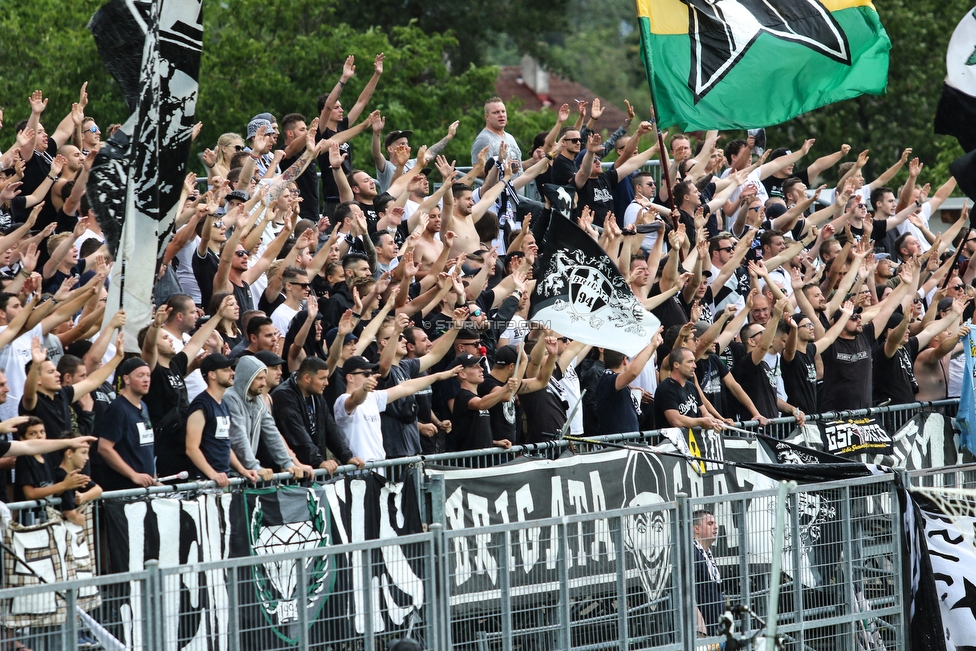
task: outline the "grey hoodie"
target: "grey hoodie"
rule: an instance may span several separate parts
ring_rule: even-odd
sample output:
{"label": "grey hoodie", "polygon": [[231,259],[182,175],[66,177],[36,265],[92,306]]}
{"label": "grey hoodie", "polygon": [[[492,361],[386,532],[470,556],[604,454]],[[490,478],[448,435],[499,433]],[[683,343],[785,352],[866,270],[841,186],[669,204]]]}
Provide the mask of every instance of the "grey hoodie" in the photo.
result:
{"label": "grey hoodie", "polygon": [[252,398],[248,393],[248,389],[258,374],[267,367],[254,356],[247,355],[240,358],[236,367],[234,385],[228,389],[222,399],[230,414],[230,440],[233,451],[243,466],[249,469],[256,469],[261,466],[255,456],[259,443],[264,445],[270,458],[283,470],[292,467],[294,463],[289,454],[272,416],[267,409],[264,400],[260,395]]}

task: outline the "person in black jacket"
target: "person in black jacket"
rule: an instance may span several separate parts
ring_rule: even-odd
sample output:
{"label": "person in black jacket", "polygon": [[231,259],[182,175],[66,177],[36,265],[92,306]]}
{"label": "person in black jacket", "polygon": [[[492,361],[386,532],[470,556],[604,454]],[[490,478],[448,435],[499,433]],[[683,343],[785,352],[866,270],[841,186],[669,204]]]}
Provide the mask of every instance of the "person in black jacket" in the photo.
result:
{"label": "person in black jacket", "polygon": [[[342,465],[353,464],[363,468],[364,461],[352,455],[348,444],[339,431],[322,394],[328,384],[329,371],[326,361],[316,357],[306,357],[294,375],[277,387],[271,394],[274,404],[273,415],[279,431],[300,462],[315,468],[325,468],[331,473],[335,471],[341,461]],[[257,458],[264,467],[272,467],[272,461],[263,457],[263,450],[259,448]]]}
{"label": "person in black jacket", "polygon": [[718,528],[714,515],[706,510],[698,510],[693,513],[694,553],[695,600],[707,635],[717,635],[719,630],[719,620],[724,610],[725,601],[720,572],[710,549],[717,538]]}

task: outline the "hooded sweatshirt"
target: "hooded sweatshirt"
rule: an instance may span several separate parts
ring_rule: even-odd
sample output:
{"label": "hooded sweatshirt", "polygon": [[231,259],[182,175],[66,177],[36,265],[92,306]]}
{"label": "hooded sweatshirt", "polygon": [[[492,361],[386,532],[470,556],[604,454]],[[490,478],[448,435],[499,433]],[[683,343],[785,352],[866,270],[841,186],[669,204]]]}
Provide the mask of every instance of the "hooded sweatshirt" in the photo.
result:
{"label": "hooded sweatshirt", "polygon": [[230,433],[231,448],[244,467],[255,470],[261,466],[256,457],[259,444],[282,471],[294,465],[273,418],[260,395],[251,397],[248,390],[257,375],[267,367],[254,356],[245,356],[240,358],[236,367],[234,385],[227,390],[223,400],[231,416]]}

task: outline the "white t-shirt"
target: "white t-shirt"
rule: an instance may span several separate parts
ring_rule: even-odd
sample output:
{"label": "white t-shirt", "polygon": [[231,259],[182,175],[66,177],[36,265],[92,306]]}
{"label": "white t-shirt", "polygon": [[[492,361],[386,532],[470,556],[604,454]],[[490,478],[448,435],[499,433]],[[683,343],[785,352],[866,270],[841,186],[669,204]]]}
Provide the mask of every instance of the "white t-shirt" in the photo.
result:
{"label": "white t-shirt", "polygon": [[[635,223],[643,208],[637,201],[632,201],[628,206],[624,215],[624,228]],[[652,249],[659,235],[659,233],[649,233],[645,234],[641,246],[644,249]]]}
{"label": "white t-shirt", "polygon": [[195,304],[200,305],[202,301],[200,289],[192,269],[192,261],[200,242],[200,238],[196,235],[191,241],[178,252],[175,257],[179,262],[175,269],[176,275],[184,292],[192,298]]}
{"label": "white t-shirt", "polygon": [[528,323],[524,318],[516,313],[509,322],[508,328],[502,334],[499,339],[507,341],[506,345],[518,345],[523,341],[529,330]]}
{"label": "white t-shirt", "polygon": [[[576,369],[576,358],[570,361],[562,377],[559,381],[564,391],[570,411],[579,400],[581,392],[581,388],[579,378]],[[576,412],[570,425],[570,432],[574,435],[582,435],[584,431],[583,428],[583,408],[581,404]]]}
{"label": "white t-shirt", "polygon": [[[745,182],[734,190],[732,194],[727,201],[737,202],[741,194],[743,187],[751,183],[755,184],[757,188],[757,198],[761,201],[763,205],[768,201],[769,197],[765,187],[761,181],[760,174],[761,167],[756,169],[748,175]],[[726,179],[732,170],[728,167],[722,174],[721,178]],[[732,214],[729,218],[735,218]]]}
{"label": "white t-shirt", "polygon": [[272,319],[274,325],[282,335],[287,334],[289,327],[294,316],[298,314],[299,310],[292,309],[283,302],[275,309],[270,318]]}
{"label": "white t-shirt", "polygon": [[[920,229],[907,219],[895,228],[899,236],[907,232],[912,234],[919,243],[921,254],[927,252],[932,246],[925,237]],[[918,214],[926,227],[929,228],[929,221],[932,214],[932,209],[930,204],[927,200],[922,206]]]}
{"label": "white t-shirt", "polygon": [[337,426],[348,443],[353,455],[365,461],[385,460],[386,456],[381,430],[380,413],[385,410],[387,403],[387,391],[379,390],[368,393],[365,401],[350,414],[346,413],[345,404],[351,394],[342,394],[334,403],[334,413]]}
{"label": "white t-shirt", "polygon": [[[186,387],[188,395],[188,399],[191,403],[196,396],[205,391],[207,387],[205,382],[199,369],[197,369],[184,378],[184,383]],[[169,337],[173,344],[175,353],[179,353],[184,347],[190,337],[185,334],[180,338],[163,329],[160,335]],[[188,359],[188,363],[193,361]]]}
{"label": "white t-shirt", "polygon": [[[31,349],[33,337],[41,338],[43,343],[43,327],[40,323],[29,332],[22,334],[0,351],[0,365],[7,379],[9,391],[5,404],[0,405],[0,420],[5,420],[18,416],[18,404],[23,395],[26,379],[25,364],[32,360]],[[0,332],[4,331],[8,326],[0,326]]]}

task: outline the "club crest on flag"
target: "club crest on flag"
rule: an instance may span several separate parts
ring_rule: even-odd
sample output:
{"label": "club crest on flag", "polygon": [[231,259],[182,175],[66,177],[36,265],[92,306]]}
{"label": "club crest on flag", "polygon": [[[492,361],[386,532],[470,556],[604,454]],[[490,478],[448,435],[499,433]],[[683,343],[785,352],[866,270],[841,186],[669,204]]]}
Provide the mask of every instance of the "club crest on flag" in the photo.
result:
{"label": "club crest on flag", "polygon": [[552,309],[566,311],[573,323],[585,320],[591,328],[600,329],[609,321],[613,326],[623,328],[626,332],[641,336],[649,335],[639,320],[641,306],[638,305],[632,294],[628,297],[615,287],[603,268],[609,260],[604,257],[589,257],[578,251],[558,251],[552,258],[543,284],[543,292],[552,295],[567,295],[569,300],[556,298]]}

